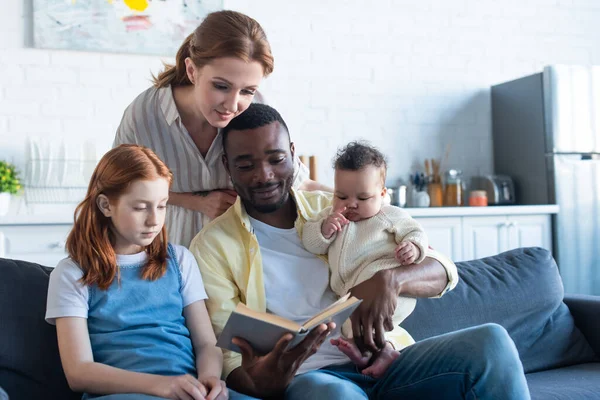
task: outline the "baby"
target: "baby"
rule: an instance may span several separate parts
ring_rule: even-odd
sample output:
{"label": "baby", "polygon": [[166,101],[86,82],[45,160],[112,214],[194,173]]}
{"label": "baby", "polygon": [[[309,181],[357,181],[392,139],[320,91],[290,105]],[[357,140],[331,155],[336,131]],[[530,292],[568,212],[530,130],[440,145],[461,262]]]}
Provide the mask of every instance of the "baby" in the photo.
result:
{"label": "baby", "polygon": [[[327,254],[331,272],[330,285],[334,292],[341,296],[360,283],[370,278],[378,271],[419,263],[424,259],[429,240],[420,225],[403,209],[384,204],[386,171],[386,160],[381,152],[365,143],[352,142],[338,152],[334,160],[335,176],[335,188],[332,206],[325,209],[316,217],[305,224],[302,233],[303,244],[307,250],[315,254]],[[398,356],[398,350],[415,342],[399,325],[414,309],[416,302],[414,298],[399,297],[393,320],[395,329],[386,336],[387,344],[372,361],[370,353],[363,355],[352,340],[352,331],[349,319],[342,327],[343,337],[330,340],[361,369],[363,374],[378,378]]]}

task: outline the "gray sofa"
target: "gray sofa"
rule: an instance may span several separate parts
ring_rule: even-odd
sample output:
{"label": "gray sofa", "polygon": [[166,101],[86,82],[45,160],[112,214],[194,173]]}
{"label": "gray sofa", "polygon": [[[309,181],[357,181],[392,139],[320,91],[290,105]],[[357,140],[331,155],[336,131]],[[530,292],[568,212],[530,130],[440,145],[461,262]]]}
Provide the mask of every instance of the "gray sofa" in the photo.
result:
{"label": "gray sofa", "polygon": [[457,263],[461,281],[456,288],[439,299],[419,299],[415,311],[401,325],[418,340],[464,328],[490,322],[497,323],[505,327],[516,344],[526,375],[533,400],[575,400],[600,399],[600,296],[564,296],[563,288],[556,264],[548,251],[540,248],[522,248],[479,260]]}
{"label": "gray sofa", "polygon": [[[600,399],[600,309],[600,297],[567,297],[564,304],[562,286],[555,263],[547,251],[536,247],[516,250],[492,257],[457,264],[462,281],[457,288],[440,299],[419,299],[415,312],[402,324],[417,340],[458,329],[488,322],[495,322],[504,326],[514,339],[525,368],[533,399]],[[8,394],[11,400],[64,399],[77,399],[81,396],[69,390],[61,367],[57,346],[55,329],[44,321],[49,268],[21,261],[0,259],[0,385]]]}

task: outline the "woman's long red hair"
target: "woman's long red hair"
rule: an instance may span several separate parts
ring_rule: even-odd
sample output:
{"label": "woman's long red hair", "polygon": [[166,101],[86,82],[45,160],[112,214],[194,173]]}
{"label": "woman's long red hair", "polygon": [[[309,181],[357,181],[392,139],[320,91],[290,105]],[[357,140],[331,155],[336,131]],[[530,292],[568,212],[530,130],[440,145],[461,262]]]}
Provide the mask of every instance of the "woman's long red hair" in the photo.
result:
{"label": "woman's long red hair", "polygon": [[[95,284],[105,291],[119,274],[113,244],[115,239],[111,228],[112,224],[111,218],[104,215],[97,206],[97,199],[100,194],[106,195],[111,203],[116,202],[128,189],[132,182],[139,180],[152,180],[165,177],[171,185],[172,175],[168,168],[151,149],[137,145],[123,144],[107,152],[98,163],[91,177],[86,197],[75,209],[74,225],[66,240],[66,249],[72,259],[78,263],[83,272],[82,282],[87,285]],[[148,260],[142,271],[142,279],[156,280],[165,274],[167,263],[167,238],[166,229],[163,225],[161,232],[145,250],[148,254]]]}

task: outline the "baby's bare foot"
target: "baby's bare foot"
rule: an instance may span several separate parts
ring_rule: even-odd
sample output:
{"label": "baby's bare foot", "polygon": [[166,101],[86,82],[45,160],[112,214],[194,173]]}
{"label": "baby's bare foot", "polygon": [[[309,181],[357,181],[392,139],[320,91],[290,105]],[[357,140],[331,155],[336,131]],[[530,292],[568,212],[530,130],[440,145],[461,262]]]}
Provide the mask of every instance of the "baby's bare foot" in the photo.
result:
{"label": "baby's bare foot", "polygon": [[343,353],[348,356],[353,363],[359,368],[364,368],[368,366],[369,361],[371,357],[370,353],[363,355],[353,341],[354,340],[341,338],[330,339],[330,343],[335,346]]}
{"label": "baby's bare foot", "polygon": [[390,343],[386,343],[386,346],[380,352],[373,355],[373,363],[369,367],[362,370],[363,374],[370,376],[374,378],[379,378],[383,376],[389,366],[399,357],[400,353],[393,348]]}

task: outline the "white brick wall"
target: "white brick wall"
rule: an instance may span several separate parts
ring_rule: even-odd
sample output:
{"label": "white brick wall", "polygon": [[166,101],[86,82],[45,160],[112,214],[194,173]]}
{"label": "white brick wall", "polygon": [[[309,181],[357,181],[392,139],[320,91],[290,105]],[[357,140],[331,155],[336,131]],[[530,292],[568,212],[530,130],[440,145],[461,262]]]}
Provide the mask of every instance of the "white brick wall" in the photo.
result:
{"label": "white brick wall", "polygon": [[[225,0],[225,6],[247,13],[257,19],[267,31],[276,59],[275,73],[263,83],[263,90],[272,105],[279,109],[290,127],[299,153],[319,156],[319,179],[331,184],[330,160],[338,146],[355,138],[367,138],[384,150],[390,158],[390,180],[406,177],[411,170],[421,166],[424,157],[441,157],[447,145],[452,144],[448,165],[463,169],[467,175],[492,172],[489,87],[496,83],[540,71],[544,65],[555,63],[600,64],[600,0],[396,0],[362,1],[306,0],[300,3],[275,0]],[[108,149],[125,106],[149,84],[150,72],[160,71],[162,61],[157,57],[26,49],[29,12],[23,0],[9,0],[0,17],[0,156],[21,164],[26,135],[96,138],[103,149]]]}

